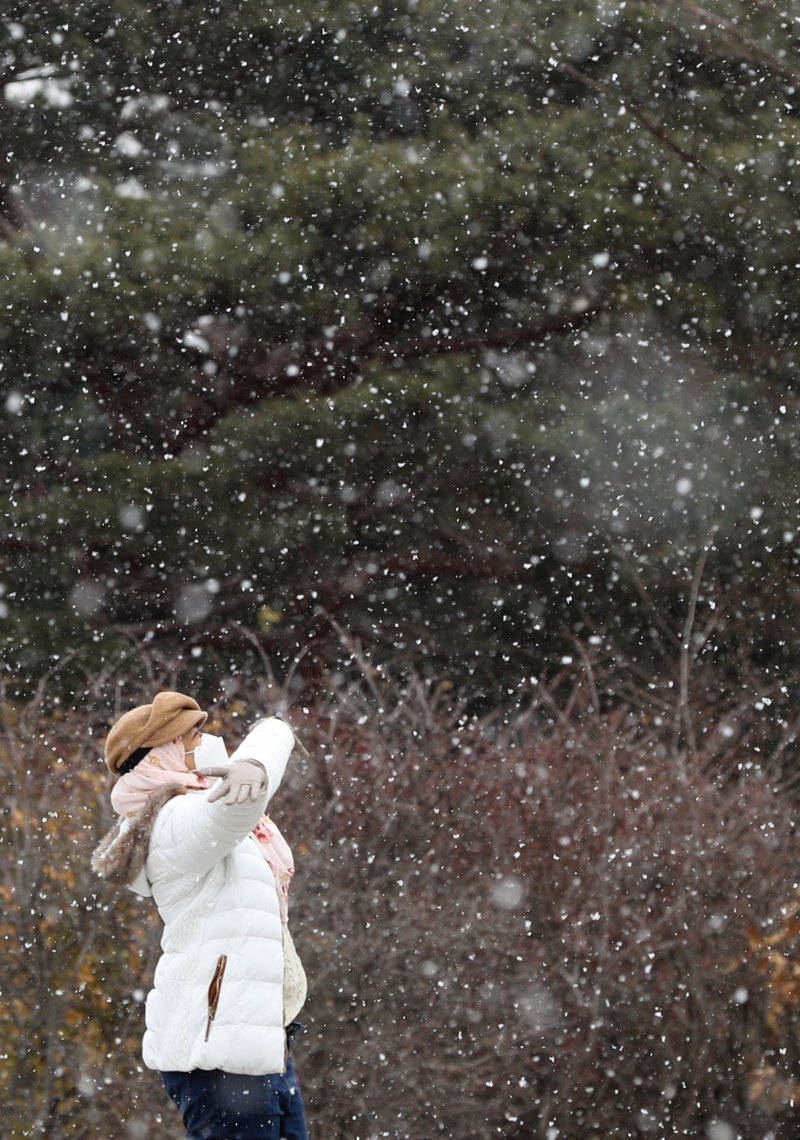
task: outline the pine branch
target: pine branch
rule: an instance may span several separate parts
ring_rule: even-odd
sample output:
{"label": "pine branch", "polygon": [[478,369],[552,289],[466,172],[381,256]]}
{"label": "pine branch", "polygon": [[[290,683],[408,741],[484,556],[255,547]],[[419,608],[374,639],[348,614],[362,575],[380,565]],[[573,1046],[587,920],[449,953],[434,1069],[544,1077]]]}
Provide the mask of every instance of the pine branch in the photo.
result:
{"label": "pine branch", "polygon": [[363,324],[351,330],[318,340],[306,346],[284,345],[265,351],[244,349],[237,360],[236,371],[226,362],[229,380],[227,385],[217,383],[216,398],[206,401],[196,399],[190,417],[177,429],[173,438],[173,449],[178,451],[200,438],[217,422],[232,411],[252,406],[266,399],[286,398],[302,393],[331,394],[346,388],[371,364],[389,366],[396,363],[457,355],[477,356],[488,350],[512,350],[541,343],[555,335],[567,335],[591,324],[612,307],[612,298],[600,301],[574,312],[556,315],[532,326],[501,329],[484,334],[467,336],[434,335],[387,344],[374,325]]}
{"label": "pine branch", "polygon": [[[733,180],[725,171],[707,164],[695,154],[683,147],[641,109],[625,100],[627,112],[658,141],[674,153],[685,163],[712,178],[721,185],[728,186],[733,185]],[[620,100],[620,93],[606,84],[587,75],[565,60],[561,60],[558,65],[559,70],[592,91]]]}

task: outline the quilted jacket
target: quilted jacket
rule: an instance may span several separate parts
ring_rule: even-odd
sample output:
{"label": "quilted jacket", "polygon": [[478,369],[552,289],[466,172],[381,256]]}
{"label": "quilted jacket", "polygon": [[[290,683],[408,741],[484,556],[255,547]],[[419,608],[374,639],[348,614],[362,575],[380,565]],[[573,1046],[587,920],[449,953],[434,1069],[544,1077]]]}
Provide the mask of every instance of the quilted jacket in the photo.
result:
{"label": "quilted jacket", "polygon": [[115,862],[114,848],[134,829],[150,834],[143,870],[128,867],[122,874],[141,894],[152,894],[164,924],[161,955],[147,1000],[143,1058],[149,1068],[164,1071],[189,1071],[195,1068],[258,1075],[285,1071],[284,949],[276,882],[256,840],[250,834],[282,780],[295,738],[286,723],[272,717],[258,723],[230,758],[259,760],[267,774],[267,787],[256,801],[232,805],[208,800],[209,791],[187,791],[180,786],[164,790],[136,822],[124,821],[119,835],[95,854],[95,868],[110,878],[119,878],[121,871],[109,874],[103,864]]}

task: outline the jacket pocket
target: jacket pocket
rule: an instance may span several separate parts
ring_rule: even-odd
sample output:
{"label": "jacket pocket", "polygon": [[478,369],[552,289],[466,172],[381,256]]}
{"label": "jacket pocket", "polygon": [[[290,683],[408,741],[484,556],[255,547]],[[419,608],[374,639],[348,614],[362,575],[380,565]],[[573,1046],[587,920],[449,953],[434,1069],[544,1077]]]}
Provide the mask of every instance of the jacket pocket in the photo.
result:
{"label": "jacket pocket", "polygon": [[227,955],[223,954],[218,958],[208,990],[208,1013],[204,1040],[208,1040],[212,1026],[216,1016],[219,1001],[227,962]]}

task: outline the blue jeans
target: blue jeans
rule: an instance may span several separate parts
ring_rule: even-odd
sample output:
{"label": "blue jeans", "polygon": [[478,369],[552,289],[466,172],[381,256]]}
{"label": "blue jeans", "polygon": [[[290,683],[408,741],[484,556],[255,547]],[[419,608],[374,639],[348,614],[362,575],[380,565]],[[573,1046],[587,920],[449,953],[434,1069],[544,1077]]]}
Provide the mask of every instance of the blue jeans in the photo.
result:
{"label": "blue jeans", "polygon": [[189,1072],[162,1072],[161,1077],[167,1092],[180,1110],[189,1140],[280,1140],[308,1140],[302,1097],[292,1062],[289,1057],[285,1074],[254,1076],[196,1069]]}

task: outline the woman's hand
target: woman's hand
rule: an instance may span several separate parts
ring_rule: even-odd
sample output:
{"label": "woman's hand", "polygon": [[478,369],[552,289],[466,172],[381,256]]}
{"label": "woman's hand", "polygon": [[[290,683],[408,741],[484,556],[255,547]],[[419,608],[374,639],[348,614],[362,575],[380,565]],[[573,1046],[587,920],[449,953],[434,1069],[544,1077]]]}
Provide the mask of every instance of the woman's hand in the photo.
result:
{"label": "woman's hand", "polygon": [[197,769],[199,775],[214,778],[220,778],[220,782],[208,796],[208,802],[214,802],[224,797],[227,805],[240,804],[258,799],[264,792],[267,780],[265,769],[257,760],[240,759],[228,766]]}

